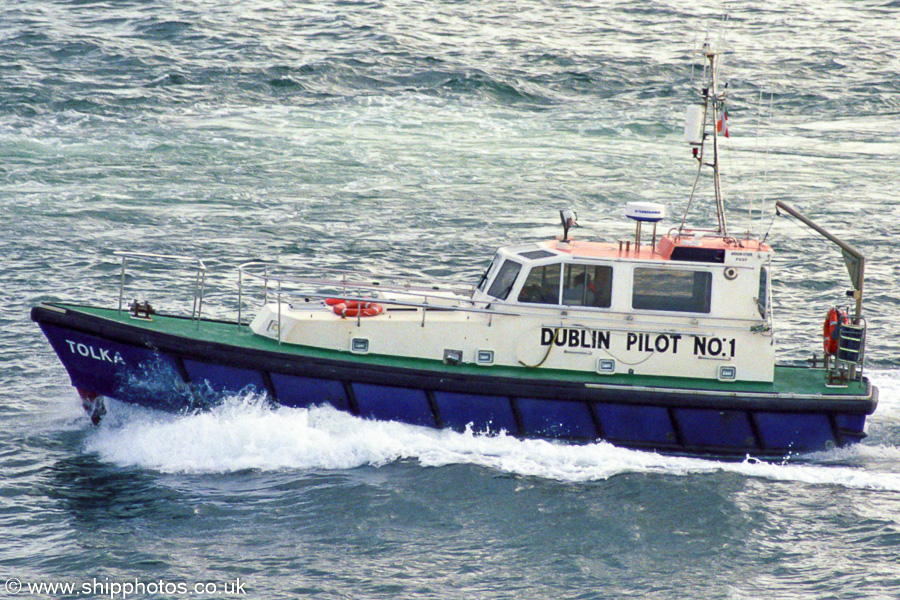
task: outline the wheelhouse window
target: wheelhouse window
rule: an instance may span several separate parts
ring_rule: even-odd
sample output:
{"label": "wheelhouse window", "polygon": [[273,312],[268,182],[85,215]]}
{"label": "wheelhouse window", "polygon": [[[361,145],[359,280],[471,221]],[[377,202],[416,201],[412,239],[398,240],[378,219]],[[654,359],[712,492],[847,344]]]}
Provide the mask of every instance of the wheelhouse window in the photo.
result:
{"label": "wheelhouse window", "polygon": [[[567,264],[554,263],[533,268],[528,274],[518,298],[519,302],[528,303],[607,308],[611,305],[612,267],[603,265]],[[562,289],[562,299],[560,302],[560,289]]]}
{"label": "wheelhouse window", "polygon": [[476,288],[479,291],[483,291],[486,285],[489,280],[490,276],[500,261],[499,255],[496,255],[486,269],[482,275]]}
{"label": "wheelhouse window", "polygon": [[634,268],[632,308],[636,309],[681,312],[710,313],[712,273],[703,271],[689,271],[649,268]]}
{"label": "wheelhouse window", "polygon": [[560,271],[561,265],[557,263],[532,268],[525,281],[517,300],[522,303],[553,304],[559,304]]}
{"label": "wheelhouse window", "polygon": [[507,300],[521,268],[521,264],[511,260],[506,260],[501,266],[496,275],[488,291],[488,295],[501,300]]}
{"label": "wheelhouse window", "polygon": [[603,265],[567,264],[565,268],[563,287],[563,304],[571,306],[580,306],[602,308],[609,308],[611,303],[612,267]]}

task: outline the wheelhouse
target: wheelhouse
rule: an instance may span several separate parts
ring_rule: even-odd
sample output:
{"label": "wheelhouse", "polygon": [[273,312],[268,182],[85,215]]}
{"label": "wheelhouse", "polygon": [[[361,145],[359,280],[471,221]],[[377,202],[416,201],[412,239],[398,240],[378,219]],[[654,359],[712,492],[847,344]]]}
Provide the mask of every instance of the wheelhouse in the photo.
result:
{"label": "wheelhouse", "polygon": [[591,242],[557,241],[501,248],[488,268],[474,294],[475,300],[557,310],[638,315],[669,315],[676,317],[738,319],[768,322],[769,291],[768,270],[771,251],[759,243],[745,244],[731,239],[681,238],[664,236],[659,244],[644,248]]}

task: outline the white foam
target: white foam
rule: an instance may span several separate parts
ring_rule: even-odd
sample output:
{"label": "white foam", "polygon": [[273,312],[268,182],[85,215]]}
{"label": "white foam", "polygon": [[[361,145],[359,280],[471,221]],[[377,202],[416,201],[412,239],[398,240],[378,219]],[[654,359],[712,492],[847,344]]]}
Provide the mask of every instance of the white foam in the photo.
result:
{"label": "white foam", "polygon": [[879,403],[876,413],[869,419],[900,421],[900,370],[870,370],[865,373],[879,390]]}
{"label": "white foam", "polygon": [[[696,458],[674,457],[619,448],[606,443],[575,445],[538,440],[522,440],[503,434],[490,436],[361,419],[326,406],[308,409],[272,408],[257,396],[232,397],[212,411],[186,416],[175,416],[110,402],[109,413],[102,426],[87,435],[86,450],[97,453],[101,459],[121,465],[136,466],[165,472],[216,473],[253,469],[265,471],[289,469],[347,469],[365,466],[377,467],[400,460],[414,460],[426,468],[456,464],[476,465],[512,474],[571,482],[598,481],[623,473],[659,473],[677,475],[731,472],[751,477],[874,490],[900,491],[900,472],[896,472],[900,449],[893,446],[857,446],[816,455],[801,463],[774,464],[748,459],[742,462],[723,462]],[[890,372],[874,375],[889,405],[897,402],[900,373]]]}

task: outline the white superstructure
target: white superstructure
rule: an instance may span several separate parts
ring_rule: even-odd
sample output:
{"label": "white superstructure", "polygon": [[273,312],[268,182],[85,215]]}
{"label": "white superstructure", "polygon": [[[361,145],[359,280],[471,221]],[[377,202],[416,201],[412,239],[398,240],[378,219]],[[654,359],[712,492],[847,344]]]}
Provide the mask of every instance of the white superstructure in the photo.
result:
{"label": "white superstructure", "polygon": [[415,359],[613,374],[620,373],[726,380],[772,381],[774,365],[768,279],[771,249],[755,241],[683,233],[663,236],[657,245],[641,247],[578,241],[551,241],[501,248],[471,297],[424,289],[417,292],[379,291],[380,286],[354,282],[347,297],[378,301],[385,309],[378,316],[343,318],[321,300],[297,305],[267,303],[250,325],[255,333],[291,344]]}

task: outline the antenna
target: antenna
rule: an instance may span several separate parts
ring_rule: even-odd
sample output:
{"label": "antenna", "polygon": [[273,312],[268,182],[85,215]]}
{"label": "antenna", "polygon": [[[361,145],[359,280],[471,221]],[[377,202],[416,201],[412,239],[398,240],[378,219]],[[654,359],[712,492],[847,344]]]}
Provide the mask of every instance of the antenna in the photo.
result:
{"label": "antenna", "polygon": [[564,230],[562,242],[569,242],[568,233],[570,228],[574,226],[578,226],[577,219],[577,215],[572,209],[563,209],[559,211],[562,224]]}

